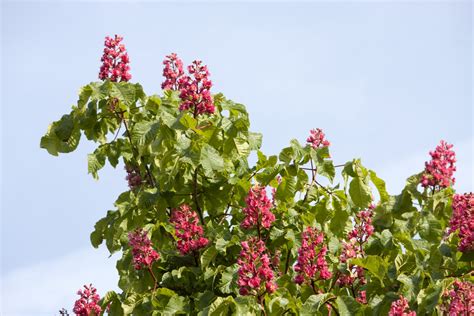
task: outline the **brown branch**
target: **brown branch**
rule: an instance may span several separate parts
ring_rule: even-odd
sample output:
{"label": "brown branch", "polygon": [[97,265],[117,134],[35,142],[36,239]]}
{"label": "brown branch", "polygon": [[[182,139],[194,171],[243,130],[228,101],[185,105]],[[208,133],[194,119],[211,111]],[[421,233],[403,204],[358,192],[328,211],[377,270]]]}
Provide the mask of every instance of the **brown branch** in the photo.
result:
{"label": "brown branch", "polygon": [[156,289],[157,285],[157,282],[158,284],[157,279],[153,272],[150,265],[149,267],[148,265],[148,270],[150,273],[154,281],[153,293]]}
{"label": "brown branch", "polygon": [[193,199],[202,225],[205,226],[205,223],[201,207],[200,207],[198,199],[197,181],[198,173],[198,168],[200,167],[196,167],[193,178]]}

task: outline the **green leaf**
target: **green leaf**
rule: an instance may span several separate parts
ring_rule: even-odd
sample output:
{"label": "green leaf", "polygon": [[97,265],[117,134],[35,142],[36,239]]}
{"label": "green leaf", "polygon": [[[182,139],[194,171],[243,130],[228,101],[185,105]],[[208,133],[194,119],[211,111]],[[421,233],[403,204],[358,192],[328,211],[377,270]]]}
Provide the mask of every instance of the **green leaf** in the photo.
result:
{"label": "green leaf", "polygon": [[224,161],[217,150],[209,145],[208,144],[204,144],[201,150],[200,161],[201,164],[205,170],[207,170],[220,171],[224,169]]}
{"label": "green leaf", "polygon": [[111,82],[110,96],[114,97],[118,99],[128,106],[132,105],[135,101],[135,91],[136,89],[134,85],[129,83],[123,82]]}
{"label": "green leaf", "polygon": [[351,181],[349,189],[350,196],[355,205],[359,207],[364,208],[368,206],[372,200],[370,188],[361,178],[357,177]]}
{"label": "green leaf", "polygon": [[205,269],[216,256],[217,254],[217,250],[215,246],[213,244],[212,246],[206,249],[202,254],[200,260],[201,258],[201,264],[203,269]]}
{"label": "green leaf", "polygon": [[335,296],[331,293],[327,293],[325,294],[311,295],[305,302],[302,307],[301,310],[301,314],[299,315],[315,315],[324,304],[327,300]]}
{"label": "green leaf", "polygon": [[248,142],[244,139],[240,137],[237,137],[233,139],[234,144],[240,156],[244,156],[245,157],[249,155],[250,153],[250,147]]}
{"label": "green leaf", "polygon": [[222,272],[221,280],[219,285],[219,289],[220,289],[222,293],[229,294],[233,292],[234,284],[236,280],[237,274],[237,264],[234,264],[234,265],[227,267],[223,273]]}
{"label": "green leaf", "polygon": [[94,179],[98,179],[98,173],[97,173],[100,169],[104,167],[105,163],[105,157],[101,151],[97,150],[93,153],[88,155],[88,173],[93,175]]}
{"label": "green leaf", "polygon": [[361,306],[353,297],[349,296],[338,296],[336,300],[336,304],[339,311],[339,315],[342,316],[347,316],[356,315],[359,310]]}
{"label": "green leaf", "polygon": [[385,181],[377,177],[376,173],[374,171],[370,170],[369,172],[372,183],[374,184],[378,191],[380,198],[381,202],[387,202],[389,199],[389,195],[386,190],[386,188]]}
{"label": "green leaf", "polygon": [[379,279],[383,287],[384,283],[383,281],[387,271],[388,266],[387,264],[381,257],[373,255],[369,255],[364,258],[360,258],[354,259],[351,260],[351,264],[357,265],[367,269],[370,273],[378,279]]}
{"label": "green leaf", "polygon": [[40,143],[40,147],[47,150],[51,155],[58,156],[58,153],[68,153],[74,151],[77,147],[79,143],[81,135],[79,128],[73,124],[73,121],[70,115],[65,115],[58,121],[53,123],[48,127],[48,131],[41,139]]}

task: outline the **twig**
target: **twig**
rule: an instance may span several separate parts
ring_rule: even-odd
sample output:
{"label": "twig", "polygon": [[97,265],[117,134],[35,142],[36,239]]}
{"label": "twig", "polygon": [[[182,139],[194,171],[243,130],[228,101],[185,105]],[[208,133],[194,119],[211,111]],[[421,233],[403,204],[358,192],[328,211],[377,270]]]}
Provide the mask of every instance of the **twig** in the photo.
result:
{"label": "twig", "polygon": [[196,208],[197,211],[201,221],[201,223],[204,227],[205,225],[205,223],[203,215],[202,210],[199,204],[198,197],[197,184],[198,170],[199,166],[197,167],[196,167],[193,178],[193,198]]}

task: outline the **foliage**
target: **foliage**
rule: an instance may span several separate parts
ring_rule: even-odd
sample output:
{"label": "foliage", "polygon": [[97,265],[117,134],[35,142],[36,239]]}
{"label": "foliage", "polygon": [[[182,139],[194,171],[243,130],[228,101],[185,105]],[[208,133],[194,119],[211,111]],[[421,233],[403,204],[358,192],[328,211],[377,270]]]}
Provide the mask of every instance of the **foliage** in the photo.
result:
{"label": "foliage", "polygon": [[[119,195],[112,210],[97,222],[90,238],[94,248],[104,244],[111,253],[122,253],[117,265],[121,293],[107,292],[100,301],[102,311],[114,315],[165,315],[180,314],[203,315],[283,315],[325,315],[332,313],[343,315],[387,315],[392,303],[404,296],[412,309],[422,315],[441,314],[442,294],[458,279],[472,281],[472,252],[463,253],[458,250],[457,234],[446,235],[451,215],[453,188],[420,188],[422,173],[409,177],[405,187],[399,195],[390,195],[385,188],[385,183],[375,172],[364,167],[358,158],[335,167],[327,146],[314,146],[293,141],[276,156],[267,156],[261,151],[262,135],[251,131],[249,117],[244,105],[229,100],[219,93],[212,96],[215,113],[197,113],[181,107],[183,101],[178,90],[164,90],[162,95],[146,95],[139,83],[105,81],[89,83],[81,88],[78,101],[71,111],[49,126],[47,133],[41,140],[41,147],[53,155],[75,151],[82,136],[98,144],[96,150],[88,156],[88,171],[96,180],[107,161],[114,169],[123,163],[139,177],[130,190]],[[272,291],[262,288],[253,292],[239,292],[239,255],[242,250],[241,242],[256,239],[263,241],[268,262],[262,256],[266,269],[271,265],[277,288]],[[302,234],[309,226],[322,232],[327,251],[323,254],[332,277],[324,278],[313,277],[310,282],[294,283],[297,273],[294,269],[302,242]],[[186,204],[198,215],[192,224],[202,228],[209,243],[185,254],[177,249],[178,236],[171,220],[172,212]],[[249,193],[255,185],[273,192],[270,211],[276,218],[265,228],[258,226],[242,227]],[[154,249],[159,252],[159,260],[149,263],[149,269],[135,269],[128,234],[141,229],[147,232]],[[360,246],[359,254],[341,262],[341,255],[361,211],[372,209],[373,232]],[[365,282],[355,282],[345,286],[337,280],[343,275],[363,278]],[[250,154],[256,154],[257,161],[253,166],[249,162]],[[362,275],[354,275],[355,266]]]}

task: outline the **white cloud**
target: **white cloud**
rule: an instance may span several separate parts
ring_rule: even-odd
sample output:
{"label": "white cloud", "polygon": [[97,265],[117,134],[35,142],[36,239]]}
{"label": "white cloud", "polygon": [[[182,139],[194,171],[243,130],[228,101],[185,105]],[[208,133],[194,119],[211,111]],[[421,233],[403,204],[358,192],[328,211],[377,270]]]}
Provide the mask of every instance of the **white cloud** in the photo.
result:
{"label": "white cloud", "polygon": [[72,316],[72,306],[77,298],[76,291],[85,284],[92,283],[102,295],[107,291],[117,289],[118,276],[115,267],[117,256],[109,258],[106,248],[95,249],[91,248],[81,249],[70,254],[26,267],[20,268],[7,273],[1,280],[2,288],[2,300],[1,315],[10,316],[16,315],[20,316],[59,315],[58,311],[64,306]]}

